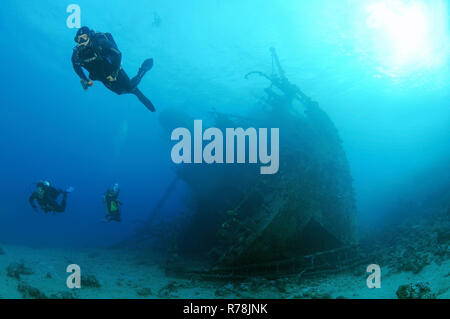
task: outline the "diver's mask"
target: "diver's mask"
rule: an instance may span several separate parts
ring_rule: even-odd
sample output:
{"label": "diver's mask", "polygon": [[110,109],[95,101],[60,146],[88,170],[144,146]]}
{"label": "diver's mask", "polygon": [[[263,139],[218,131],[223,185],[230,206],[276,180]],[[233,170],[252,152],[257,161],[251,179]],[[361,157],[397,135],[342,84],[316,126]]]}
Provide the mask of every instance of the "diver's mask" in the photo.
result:
{"label": "diver's mask", "polygon": [[87,45],[88,44],[90,39],[89,40],[89,35],[86,33],[78,36],[77,35],[76,42],[78,43],[78,47],[79,46]]}
{"label": "diver's mask", "polygon": [[48,187],[46,188],[50,187],[50,182],[46,180],[42,180],[36,183],[37,187],[43,188]]}
{"label": "diver's mask", "polygon": [[116,194],[119,190],[119,184],[117,183],[116,182],[113,186],[113,190]]}

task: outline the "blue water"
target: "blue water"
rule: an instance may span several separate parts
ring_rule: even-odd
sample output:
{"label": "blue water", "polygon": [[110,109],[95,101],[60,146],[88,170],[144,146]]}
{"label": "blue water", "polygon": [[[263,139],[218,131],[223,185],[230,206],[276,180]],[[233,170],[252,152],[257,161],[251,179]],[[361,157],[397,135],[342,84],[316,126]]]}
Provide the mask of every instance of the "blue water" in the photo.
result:
{"label": "blue water", "polygon": [[[398,1],[422,10],[420,30],[407,30],[416,25],[400,15],[395,18],[404,24],[400,35],[391,20],[369,24],[385,11],[368,10],[371,5],[388,1],[322,0],[318,1],[214,0],[189,2],[175,1],[95,1],[79,0],[82,22],[95,30],[112,33],[123,54],[122,66],[132,76],[145,58],[154,57],[155,66],[139,85],[160,111],[170,107],[184,111],[196,118],[205,117],[212,108],[223,112],[245,115],[261,95],[266,83],[263,79],[244,80],[244,75],[251,70],[271,71],[270,47],[276,47],[288,78],[319,103],[336,125],[349,160],[356,193],[359,225],[378,227],[386,217],[386,201],[394,200],[397,192],[404,190],[415,175],[448,159],[450,142],[450,78],[448,1]],[[1,42],[0,59],[2,63],[0,125],[0,242],[40,247],[69,247],[108,246],[130,236],[139,222],[146,219],[174,176],[170,153],[171,139],[159,124],[158,115],[148,112],[134,96],[116,96],[97,82],[87,93],[82,90],[70,62],[76,30],[66,27],[68,1],[2,1],[0,17]],[[33,212],[27,201],[35,182],[46,178],[59,188],[74,186],[65,214],[53,215]],[[125,203],[122,223],[101,224],[104,211],[101,199],[103,192],[116,181],[122,186],[121,200]],[[168,214],[183,209],[184,189],[172,195],[164,211]],[[162,22],[155,26],[155,12]]]}

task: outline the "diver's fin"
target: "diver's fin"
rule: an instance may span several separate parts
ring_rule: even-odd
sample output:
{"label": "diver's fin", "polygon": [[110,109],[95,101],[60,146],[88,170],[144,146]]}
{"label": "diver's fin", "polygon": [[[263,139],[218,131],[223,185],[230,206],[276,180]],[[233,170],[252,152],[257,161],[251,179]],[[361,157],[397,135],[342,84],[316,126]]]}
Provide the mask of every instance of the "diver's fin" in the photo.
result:
{"label": "diver's fin", "polygon": [[152,112],[154,112],[156,111],[154,106],[150,100],[146,97],[144,95],[138,88],[135,88],[132,93],[137,96],[140,101]]}
{"label": "diver's fin", "polygon": [[153,59],[150,58],[150,59],[145,60],[142,65],[139,69],[137,74],[134,78],[130,80],[130,87],[133,88],[137,88],[137,87],[146,73],[152,69],[153,65]]}
{"label": "diver's fin", "polygon": [[144,71],[142,72],[147,72],[151,70],[153,66],[154,62],[152,58],[148,59],[147,59],[143,62],[140,70]]}

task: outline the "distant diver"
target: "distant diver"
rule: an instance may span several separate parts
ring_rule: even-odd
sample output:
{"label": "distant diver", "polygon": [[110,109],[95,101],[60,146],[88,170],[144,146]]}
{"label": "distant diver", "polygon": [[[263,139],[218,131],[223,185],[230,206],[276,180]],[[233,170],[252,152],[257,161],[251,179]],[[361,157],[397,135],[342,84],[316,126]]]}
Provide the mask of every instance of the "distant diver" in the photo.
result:
{"label": "distant diver", "polygon": [[105,204],[106,214],[104,220],[106,222],[114,221],[119,222],[121,221],[121,212],[120,207],[122,204],[118,198],[120,193],[120,191],[119,184],[115,183],[112,189],[108,189],[105,193],[103,198],[104,206]]}
{"label": "distant diver", "polygon": [[[139,90],[138,85],[144,76],[153,66],[153,59],[148,59],[144,61],[137,74],[134,78],[130,79],[121,66],[122,55],[111,34],[96,32],[85,26],[78,30],[74,39],[77,44],[73,51],[72,58],[73,68],[81,80],[82,87],[86,90],[94,84],[92,81],[100,81],[110,90],[119,95],[124,94],[134,94],[151,112],[155,112],[155,108],[151,101]],[[89,79],[85,74],[82,68],[85,68],[89,73]]]}
{"label": "distant diver", "polygon": [[[63,213],[66,208],[67,195],[73,191],[73,187],[69,187],[69,188],[65,190],[57,189],[51,186],[48,181],[39,181],[36,185],[36,189],[29,198],[29,202],[33,209],[37,212],[38,208],[34,201],[36,201],[43,212],[47,213],[51,212],[58,213]],[[60,203],[57,202],[57,198],[62,194],[62,199]]]}
{"label": "distant diver", "polygon": [[161,18],[157,12],[154,12],[153,14],[153,18],[152,27],[153,27],[157,28],[161,26]]}

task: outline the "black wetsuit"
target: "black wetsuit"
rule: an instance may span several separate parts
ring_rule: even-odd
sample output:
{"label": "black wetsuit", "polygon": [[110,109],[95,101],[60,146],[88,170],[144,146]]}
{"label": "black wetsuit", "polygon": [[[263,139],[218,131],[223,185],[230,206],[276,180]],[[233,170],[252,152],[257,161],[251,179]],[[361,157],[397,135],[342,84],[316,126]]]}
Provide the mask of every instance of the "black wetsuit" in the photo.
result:
{"label": "black wetsuit", "polygon": [[[154,108],[152,104],[137,87],[145,73],[140,71],[132,80],[121,67],[121,63],[122,55],[112,37],[109,33],[96,33],[90,36],[89,45],[76,46],[73,51],[72,58],[73,67],[78,76],[85,81],[100,81],[109,89],[117,94],[135,94],[139,99],[150,111],[155,112]],[[89,73],[89,78],[87,78],[82,68],[85,68]],[[112,76],[117,79],[111,82],[106,77]]]}
{"label": "black wetsuit", "polygon": [[[52,212],[56,212],[61,213],[65,211],[66,205],[67,196],[67,192],[59,189],[56,189],[50,186],[41,186],[43,190],[42,195],[41,195],[36,191],[30,196],[29,201],[30,204],[36,211],[37,207],[34,201],[36,201],[40,207],[43,212],[47,213]],[[60,204],[57,202],[57,198],[62,194],[63,195],[62,200]]]}

